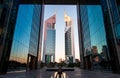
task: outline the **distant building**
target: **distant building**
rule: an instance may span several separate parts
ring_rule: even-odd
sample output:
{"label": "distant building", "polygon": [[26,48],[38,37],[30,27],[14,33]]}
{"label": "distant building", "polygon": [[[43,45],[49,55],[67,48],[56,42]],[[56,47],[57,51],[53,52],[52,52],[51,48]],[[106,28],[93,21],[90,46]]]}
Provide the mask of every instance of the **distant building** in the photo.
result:
{"label": "distant building", "polygon": [[43,54],[43,62],[47,63],[54,62],[55,62],[55,40],[56,36],[55,38],[56,34],[55,26],[56,20],[56,15],[54,15],[52,16],[46,20],[45,19],[44,32],[44,43],[43,47],[44,45]]}
{"label": "distant building", "polygon": [[75,59],[76,64],[77,63],[81,61],[79,59]]}
{"label": "distant building", "polygon": [[92,46],[92,50],[91,50],[93,55],[99,54],[98,53],[98,51],[97,46]]}
{"label": "distant building", "polygon": [[74,45],[74,39],[73,26],[72,22],[74,22],[72,20],[68,15],[64,14],[65,26],[66,24],[65,29],[65,59],[67,63],[71,63],[75,62],[75,58]]}

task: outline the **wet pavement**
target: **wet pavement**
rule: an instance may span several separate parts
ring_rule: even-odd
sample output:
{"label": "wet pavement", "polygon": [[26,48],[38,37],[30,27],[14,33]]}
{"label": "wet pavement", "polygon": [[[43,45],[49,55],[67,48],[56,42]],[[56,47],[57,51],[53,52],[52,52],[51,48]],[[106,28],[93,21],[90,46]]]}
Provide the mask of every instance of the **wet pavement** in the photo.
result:
{"label": "wet pavement", "polygon": [[[106,72],[96,71],[92,71],[84,70],[77,68],[75,68],[75,71],[67,71],[63,73],[64,78],[120,78],[120,74],[115,74]],[[54,78],[54,77],[57,73],[50,71],[46,71],[45,67],[44,69],[31,71],[25,72],[26,71],[21,72],[9,73],[4,75],[0,75],[0,78]]]}

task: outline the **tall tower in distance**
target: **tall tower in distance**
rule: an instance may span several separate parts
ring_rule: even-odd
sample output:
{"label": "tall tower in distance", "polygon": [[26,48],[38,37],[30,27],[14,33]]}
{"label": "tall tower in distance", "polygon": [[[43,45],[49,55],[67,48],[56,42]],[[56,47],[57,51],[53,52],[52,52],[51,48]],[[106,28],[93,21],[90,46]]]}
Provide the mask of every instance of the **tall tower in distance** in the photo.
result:
{"label": "tall tower in distance", "polygon": [[46,20],[45,19],[44,30],[44,37],[43,41],[44,39],[43,52],[43,62],[47,63],[54,62],[55,62],[55,40],[56,36],[55,38],[56,34],[55,26],[56,20],[56,14],[55,14],[49,18]]}
{"label": "tall tower in distance", "polygon": [[74,44],[74,34],[73,23],[72,25],[73,21],[72,18],[70,18],[65,12],[64,14],[65,28],[65,57],[66,63],[71,63],[75,62],[75,57]]}

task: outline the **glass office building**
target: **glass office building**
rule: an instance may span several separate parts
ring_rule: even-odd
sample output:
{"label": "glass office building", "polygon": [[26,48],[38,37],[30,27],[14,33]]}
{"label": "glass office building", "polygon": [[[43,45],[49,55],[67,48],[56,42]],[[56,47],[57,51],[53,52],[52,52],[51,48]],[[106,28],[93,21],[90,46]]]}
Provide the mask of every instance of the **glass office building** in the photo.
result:
{"label": "glass office building", "polygon": [[119,24],[120,20],[119,13],[119,7],[118,9],[119,5],[119,1],[117,0],[111,0],[113,1],[109,0],[105,0],[107,1],[101,0],[102,4],[102,8],[104,16],[103,14],[104,17],[105,25],[106,36],[108,47],[110,54],[112,68],[113,72],[117,73],[120,72],[119,69],[120,71],[120,57],[119,59],[120,55],[119,40],[119,30],[120,30],[119,26],[120,28]]}
{"label": "glass office building", "polygon": [[12,42],[14,30],[16,21],[17,14],[18,10],[19,0],[4,0],[0,1],[2,2],[0,5],[0,73],[6,73],[8,65],[8,62],[10,54]]}
{"label": "glass office building", "polygon": [[[31,28],[32,26],[30,35],[29,50],[27,62],[28,68],[35,69],[37,68],[37,64],[39,61],[38,62],[40,51],[39,50],[40,46],[39,48],[40,36],[41,31],[40,33],[41,26],[40,21],[41,23],[41,12],[42,14],[41,9],[41,5],[34,5],[33,11],[32,24]],[[33,64],[32,65],[32,66],[29,65]]]}
{"label": "glass office building", "polygon": [[[32,21],[33,9],[33,5],[28,5],[30,6],[24,5],[20,5],[19,7],[17,19],[16,24],[14,36],[12,45],[12,49],[11,50],[9,62],[10,62],[9,66],[9,70],[12,70],[13,68],[14,67],[19,70],[22,65],[22,64],[26,64],[22,67],[25,67],[27,64],[27,57],[29,49],[30,36]],[[29,16],[26,16],[27,15]]]}
{"label": "glass office building", "polygon": [[38,53],[38,49],[39,35],[40,25],[41,27],[40,23],[40,19],[41,7],[40,5],[20,5],[19,7],[17,20],[15,30],[12,46],[11,53],[10,52],[9,66],[8,71],[15,70],[15,69],[18,70],[25,70],[27,67],[27,70],[31,69],[35,69],[36,67],[37,57]]}
{"label": "glass office building", "polygon": [[66,14],[64,14],[65,26],[66,24],[65,29],[65,57],[66,63],[71,63],[75,62],[75,57],[74,44],[74,36],[73,27],[73,23],[72,25],[73,21],[72,18],[71,18]]}
{"label": "glass office building", "polygon": [[[102,13],[102,9],[100,5],[81,5],[80,8],[81,21],[82,25],[83,42],[84,51],[83,55],[84,53],[84,58],[83,56],[84,60],[85,68],[88,69],[92,69],[90,68],[96,69],[98,67],[99,69],[99,65],[97,65],[97,63],[101,64],[99,63],[103,60],[106,61],[111,60],[107,58],[109,58],[109,53],[107,49],[106,36],[104,25],[103,15]],[[106,46],[106,49],[103,49],[103,47],[105,48]],[[102,69],[102,64],[101,67]],[[97,59],[98,57],[98,61]]]}
{"label": "glass office building", "polygon": [[56,30],[54,29],[49,29],[48,27],[47,32],[46,42],[45,49],[45,63],[55,62],[55,43],[56,39],[55,41],[56,35]]}
{"label": "glass office building", "polygon": [[78,6],[79,10],[78,14],[80,17],[79,25],[78,30],[80,34],[79,35],[80,44],[81,52],[82,64],[84,68],[89,69],[99,69],[97,70],[106,69],[104,70],[108,69],[111,70],[111,68],[113,72],[118,72],[120,68],[119,59],[119,51],[120,51],[118,46],[117,43],[119,43],[119,24],[119,18],[120,20],[118,13],[118,9],[116,5],[116,0],[100,0],[97,4],[97,1],[93,1],[93,4],[95,5],[88,5],[92,3],[86,2],[87,5],[82,5],[81,2]]}
{"label": "glass office building", "polygon": [[[80,8],[81,21],[82,29],[83,40],[84,44],[83,42],[84,51],[83,49],[84,52],[82,54],[84,55],[81,57],[85,58],[83,59],[84,61],[83,60],[84,64],[85,65],[87,66],[84,66],[84,68],[89,69],[91,68],[91,61],[92,63],[91,59],[91,55],[90,57],[91,53],[91,44],[90,31],[89,22],[85,22],[88,21],[89,21],[88,16],[88,11],[87,6],[83,5],[81,5]],[[83,56],[84,56],[85,57],[83,57]]]}
{"label": "glass office building", "polygon": [[43,52],[43,56],[42,61],[46,63],[55,62],[55,46],[56,32],[55,28],[56,18],[56,14],[54,14],[54,15],[45,20],[44,29],[44,40],[43,38],[44,42],[43,40],[44,44],[43,47],[44,45],[43,49],[44,47]]}
{"label": "glass office building", "polygon": [[65,33],[65,55],[72,55],[71,46],[71,26]]}
{"label": "glass office building", "polygon": [[[73,63],[73,58],[72,51],[72,43],[71,38],[72,40],[71,35],[71,27],[69,27],[67,31],[65,33],[65,54],[66,62],[69,63]],[[70,59],[71,57],[72,59]]]}
{"label": "glass office building", "polygon": [[27,70],[31,69],[35,69],[37,68],[39,47],[40,38],[41,26],[41,21],[42,15],[41,17],[42,11],[42,5],[29,5],[25,4],[21,5],[20,4],[19,0],[4,0],[2,4],[0,4],[0,39],[0,73],[5,73],[11,71]]}

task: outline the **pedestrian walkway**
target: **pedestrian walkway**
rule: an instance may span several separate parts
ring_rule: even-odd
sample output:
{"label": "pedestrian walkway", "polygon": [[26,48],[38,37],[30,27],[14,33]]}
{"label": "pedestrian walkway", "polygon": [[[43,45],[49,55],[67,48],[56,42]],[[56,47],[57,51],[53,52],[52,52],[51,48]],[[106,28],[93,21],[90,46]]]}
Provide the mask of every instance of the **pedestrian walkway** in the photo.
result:
{"label": "pedestrian walkway", "polygon": [[[66,78],[120,78],[120,74],[107,73],[98,71],[95,72],[95,71],[82,70],[78,68],[75,68],[75,71],[71,71],[63,72],[66,74]],[[44,69],[31,71],[27,72],[21,72],[13,73],[9,73],[5,75],[0,75],[0,78],[55,78],[53,77],[55,72],[50,71],[46,71],[45,67]]]}

